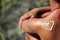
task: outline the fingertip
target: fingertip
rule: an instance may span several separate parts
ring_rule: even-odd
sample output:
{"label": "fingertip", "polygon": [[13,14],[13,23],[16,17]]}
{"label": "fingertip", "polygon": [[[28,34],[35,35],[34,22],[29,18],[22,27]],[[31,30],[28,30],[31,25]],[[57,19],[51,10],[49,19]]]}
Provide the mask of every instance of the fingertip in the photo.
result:
{"label": "fingertip", "polygon": [[22,22],[19,20],[18,26],[21,27],[22,23],[21,25]]}

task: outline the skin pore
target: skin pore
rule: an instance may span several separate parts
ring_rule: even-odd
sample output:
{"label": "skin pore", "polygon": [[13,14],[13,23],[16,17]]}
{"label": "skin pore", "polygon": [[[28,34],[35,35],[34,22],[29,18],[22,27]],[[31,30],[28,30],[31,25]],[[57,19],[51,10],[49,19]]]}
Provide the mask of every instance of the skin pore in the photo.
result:
{"label": "skin pore", "polygon": [[[28,20],[26,20],[22,23],[22,27],[25,26],[29,27],[31,30],[34,30],[32,31],[33,33],[37,33],[41,37],[41,40],[60,40],[60,32],[59,31],[60,31],[60,25],[59,24],[60,24],[60,20],[57,19],[58,14],[60,13],[58,10],[55,11],[54,10],[60,7],[60,5],[56,1],[53,0],[49,0],[50,3],[50,6],[51,6],[51,12],[47,12],[48,15],[45,15],[46,13],[45,13],[41,16],[42,18],[35,18],[34,17]],[[41,27],[40,24],[38,24],[38,22],[49,22],[49,21],[54,21],[55,24],[54,24],[54,26],[52,31],[46,30]],[[30,40],[33,40],[30,38]],[[53,11],[54,11],[54,12]],[[45,15],[45,16],[44,15]],[[24,28],[23,28],[24,29]],[[26,29],[25,29],[26,30]],[[34,31],[34,32],[33,31]]]}

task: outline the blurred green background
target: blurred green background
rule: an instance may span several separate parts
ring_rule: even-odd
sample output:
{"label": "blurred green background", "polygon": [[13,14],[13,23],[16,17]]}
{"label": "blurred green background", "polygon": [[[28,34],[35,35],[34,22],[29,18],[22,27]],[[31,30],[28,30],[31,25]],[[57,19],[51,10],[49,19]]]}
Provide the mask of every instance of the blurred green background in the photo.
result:
{"label": "blurred green background", "polygon": [[[49,2],[48,4],[45,0],[1,0],[1,5],[0,6],[3,6],[1,7],[0,8],[0,40],[25,40],[25,33],[22,29],[18,27],[19,18],[25,13],[28,11],[32,10],[34,8],[46,6],[49,6]],[[1,11],[1,9],[2,9],[2,10]]]}

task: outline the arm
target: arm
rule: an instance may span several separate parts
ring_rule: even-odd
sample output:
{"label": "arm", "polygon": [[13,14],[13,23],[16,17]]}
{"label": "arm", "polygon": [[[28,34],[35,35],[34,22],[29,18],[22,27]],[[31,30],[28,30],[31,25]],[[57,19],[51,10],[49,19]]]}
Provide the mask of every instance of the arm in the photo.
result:
{"label": "arm", "polygon": [[[60,21],[58,20],[59,10],[57,10],[51,13],[48,13],[50,14],[43,18],[35,18],[27,20],[26,20],[22,23],[25,24],[26,27],[31,28],[29,27],[33,28],[31,30],[35,28],[36,28],[35,31],[38,31],[36,30],[41,28],[40,25],[41,27],[40,23],[43,22],[45,22],[54,21],[55,25],[57,21]],[[23,25],[22,27],[24,27]],[[43,15],[44,15],[44,14],[43,13]]]}
{"label": "arm", "polygon": [[[25,32],[34,33],[36,33],[28,27],[28,23],[29,17],[30,19],[32,15],[35,15],[39,12],[45,12],[50,11],[50,7],[43,7],[41,8],[36,8],[26,13],[20,18],[19,23],[19,27],[21,27]],[[44,17],[43,15],[42,17]]]}
{"label": "arm", "polygon": [[[19,23],[19,27],[21,27],[23,29],[28,29],[26,30],[30,29],[25,25],[22,23],[26,20],[28,20],[32,17],[31,16],[35,15],[34,16],[39,12],[45,12],[50,11],[50,7],[42,7],[40,8],[36,8],[26,13],[20,18]],[[25,26],[22,26],[23,25]]]}

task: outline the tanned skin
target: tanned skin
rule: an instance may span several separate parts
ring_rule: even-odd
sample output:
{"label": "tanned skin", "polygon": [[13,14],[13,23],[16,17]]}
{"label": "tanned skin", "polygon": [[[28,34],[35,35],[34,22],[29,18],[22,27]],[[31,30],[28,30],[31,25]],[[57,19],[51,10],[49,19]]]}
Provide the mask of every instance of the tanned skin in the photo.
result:
{"label": "tanned skin", "polygon": [[[32,15],[34,15],[34,16],[38,14],[38,13],[42,13],[40,14],[50,11],[50,7],[42,7],[40,8],[36,8],[26,13],[25,12],[25,16],[24,14],[20,19],[19,25],[21,25],[21,27],[24,31],[25,29],[25,32],[30,32],[28,33],[26,33],[26,40],[32,40],[32,39],[36,40],[36,39],[40,39],[39,36],[35,33],[31,35],[32,34],[28,34],[31,33],[35,32],[33,31],[29,28],[28,28],[26,24],[26,27],[24,21],[26,20],[30,20],[27,18],[31,18]],[[46,14],[42,15],[42,17],[44,17],[48,15],[49,14]],[[33,35],[37,35],[38,37],[36,38],[37,37]],[[29,16],[28,17],[28,15],[29,15]],[[22,27],[22,25],[23,25],[23,26]],[[30,39],[30,38],[31,38],[31,39]]]}
{"label": "tanned skin", "polygon": [[[60,12],[60,9],[57,9],[58,8],[60,7],[59,4],[55,1],[54,0],[49,0],[51,6],[51,11],[49,12],[44,13],[40,17],[37,18],[35,15],[34,17],[26,19],[24,21],[21,22],[22,25],[22,29],[24,29],[27,32],[29,33],[26,36],[29,37],[29,38],[26,38],[26,40],[37,40],[36,38],[30,35],[30,33],[36,33],[37,35],[39,35],[40,38],[41,38],[41,40],[60,40],[60,32],[59,31],[60,31],[60,25],[59,24],[60,24],[60,20],[58,19],[58,16]],[[55,24],[54,24],[53,30],[52,31],[41,28],[41,26],[37,22],[43,22],[44,21],[48,22],[48,21],[54,21]],[[35,10],[33,11],[32,12],[30,11],[30,13],[34,13],[35,12]],[[38,40],[40,40],[39,38]],[[26,30],[26,29],[28,29]],[[29,39],[29,38],[31,38]],[[55,4],[55,5],[54,4]],[[55,9],[56,9],[56,10]],[[31,17],[31,16],[30,16]],[[22,19],[22,18],[21,18]]]}

